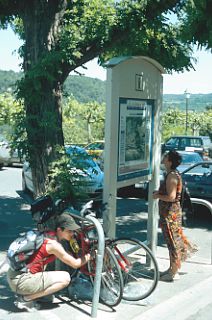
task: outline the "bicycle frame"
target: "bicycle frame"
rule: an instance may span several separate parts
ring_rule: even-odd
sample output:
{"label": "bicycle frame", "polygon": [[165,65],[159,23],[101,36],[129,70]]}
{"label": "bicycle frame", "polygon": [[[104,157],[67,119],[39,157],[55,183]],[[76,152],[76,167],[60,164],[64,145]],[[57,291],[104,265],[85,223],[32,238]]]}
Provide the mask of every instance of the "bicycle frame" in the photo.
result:
{"label": "bicycle frame", "polygon": [[118,254],[120,258],[117,258],[118,263],[120,267],[123,271],[127,273],[129,270],[129,266],[130,268],[131,264],[127,259],[120,251],[117,247],[118,246],[113,246],[113,247]]}
{"label": "bicycle frame", "polygon": [[[80,231],[77,232],[75,236],[75,238],[79,245],[81,250],[80,251],[80,255],[83,256],[88,253],[92,254],[92,250],[95,250],[97,247],[97,240],[93,239],[89,239],[86,233],[87,232],[96,228],[95,227],[94,225],[89,225],[87,226],[83,226]],[[95,272],[89,272],[88,269],[87,264],[80,267],[80,271],[84,274],[90,276],[95,276]],[[96,266],[95,259],[93,259],[92,261],[95,271]],[[77,256],[76,253],[75,256]]]}

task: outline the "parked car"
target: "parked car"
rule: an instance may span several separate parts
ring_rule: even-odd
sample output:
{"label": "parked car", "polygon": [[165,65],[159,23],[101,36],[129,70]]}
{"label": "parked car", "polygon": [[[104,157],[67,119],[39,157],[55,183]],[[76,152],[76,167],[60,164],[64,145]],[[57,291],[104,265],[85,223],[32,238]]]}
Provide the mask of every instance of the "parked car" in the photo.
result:
{"label": "parked car", "polygon": [[174,150],[181,150],[197,152],[206,160],[208,159],[209,154],[209,150],[212,144],[209,136],[171,136],[165,143],[161,145],[161,150],[162,154],[167,151]]}
{"label": "parked car", "polygon": [[85,147],[85,149],[93,158],[98,164],[102,171],[104,168],[104,148],[105,144],[104,140],[99,140],[101,141],[96,141],[89,144]]}
{"label": "parked car", "polygon": [[203,160],[199,153],[195,152],[185,151],[178,151],[182,158],[182,162],[181,163],[177,168],[177,169],[180,173],[189,167],[193,164],[203,161]]}
{"label": "parked car", "polygon": [[210,201],[212,204],[212,161],[203,161],[201,162],[193,165],[181,173],[183,181],[186,181],[187,186],[189,190],[190,194],[191,197],[196,198],[204,199]]}
{"label": "parked car", "polygon": [[[103,182],[104,174],[99,167],[97,163],[93,160],[91,156],[89,156],[84,148],[77,146],[66,146],[66,152],[70,157],[70,170],[72,170],[76,177],[76,183],[80,176],[80,181],[83,181],[82,192],[90,194],[101,192],[103,187]],[[23,165],[22,176],[22,187],[23,191],[30,191],[33,193],[34,190],[31,170],[29,162],[25,161]],[[77,171],[77,176],[76,174]]]}
{"label": "parked car", "polygon": [[94,155],[95,157],[99,157],[102,153],[104,149],[104,144],[105,146],[104,140],[99,140],[101,141],[96,141],[91,143],[86,146],[85,145],[85,149],[88,153],[89,154],[93,156]]}
{"label": "parked car", "polygon": [[21,160],[18,154],[18,152],[17,150],[13,151],[11,150],[9,142],[2,136],[0,138],[0,168],[4,167],[2,166],[7,166],[11,165],[15,163],[21,163]]}
{"label": "parked car", "polygon": [[[180,173],[188,168],[193,164],[198,163],[203,161],[202,157],[197,152],[179,151],[177,152],[182,156],[182,160],[181,164],[177,167],[177,169]],[[139,188],[140,189],[140,193],[143,194],[145,199],[148,199],[148,195],[149,183],[148,181],[143,181],[135,184],[135,188]],[[160,173],[159,178],[161,183],[164,180],[165,172],[164,170],[160,169]]]}

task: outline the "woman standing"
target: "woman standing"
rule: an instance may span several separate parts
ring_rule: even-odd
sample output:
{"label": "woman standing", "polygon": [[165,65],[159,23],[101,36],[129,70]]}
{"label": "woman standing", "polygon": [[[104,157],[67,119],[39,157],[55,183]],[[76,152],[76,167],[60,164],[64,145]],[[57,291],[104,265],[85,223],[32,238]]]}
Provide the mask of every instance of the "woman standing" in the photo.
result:
{"label": "woman standing", "polygon": [[181,177],[179,173],[176,169],[182,161],[181,156],[175,151],[171,151],[164,155],[162,162],[165,167],[166,171],[166,175],[164,181],[158,190],[153,193],[153,199],[159,199],[159,205],[160,225],[166,243],[169,251],[170,263],[169,269],[162,274],[160,279],[163,281],[171,281],[179,279],[178,271],[181,266],[181,262],[185,261],[190,254],[198,250],[195,245],[191,244],[183,234],[182,225],[182,209],[180,203],[181,194],[182,190],[182,181]]}

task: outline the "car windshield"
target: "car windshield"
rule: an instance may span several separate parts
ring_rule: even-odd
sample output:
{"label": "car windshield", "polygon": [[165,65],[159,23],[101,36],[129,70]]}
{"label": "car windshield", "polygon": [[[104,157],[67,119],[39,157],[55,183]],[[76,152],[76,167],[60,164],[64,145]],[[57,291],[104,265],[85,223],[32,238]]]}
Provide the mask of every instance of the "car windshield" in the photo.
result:
{"label": "car windshield", "polygon": [[201,164],[197,165],[190,169],[184,171],[186,172],[182,174],[189,175],[205,175],[209,176],[207,175],[212,175],[212,163],[203,163],[205,164]]}
{"label": "car windshield", "polygon": [[166,143],[166,145],[177,145],[178,139],[174,137],[172,138],[170,138]]}
{"label": "car windshield", "polygon": [[180,164],[194,163],[199,162],[203,161],[202,160],[201,156],[197,153],[189,153],[191,154],[187,153],[189,154],[181,154],[182,158],[182,163]]}

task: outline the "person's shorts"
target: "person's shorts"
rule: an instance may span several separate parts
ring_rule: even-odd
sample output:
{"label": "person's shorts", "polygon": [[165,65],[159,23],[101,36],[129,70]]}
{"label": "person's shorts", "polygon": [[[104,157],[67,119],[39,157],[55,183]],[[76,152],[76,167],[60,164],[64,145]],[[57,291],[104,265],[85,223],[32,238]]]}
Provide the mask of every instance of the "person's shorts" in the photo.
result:
{"label": "person's shorts", "polygon": [[[43,291],[49,287],[53,284],[57,282],[57,277],[55,277],[55,273],[59,271],[46,271],[40,272],[33,274],[29,272],[23,273],[24,272],[14,271],[10,269],[9,269],[7,273],[7,277],[8,283],[12,291],[18,294],[23,295],[28,295],[37,293]],[[65,271],[60,271],[63,272]]]}

